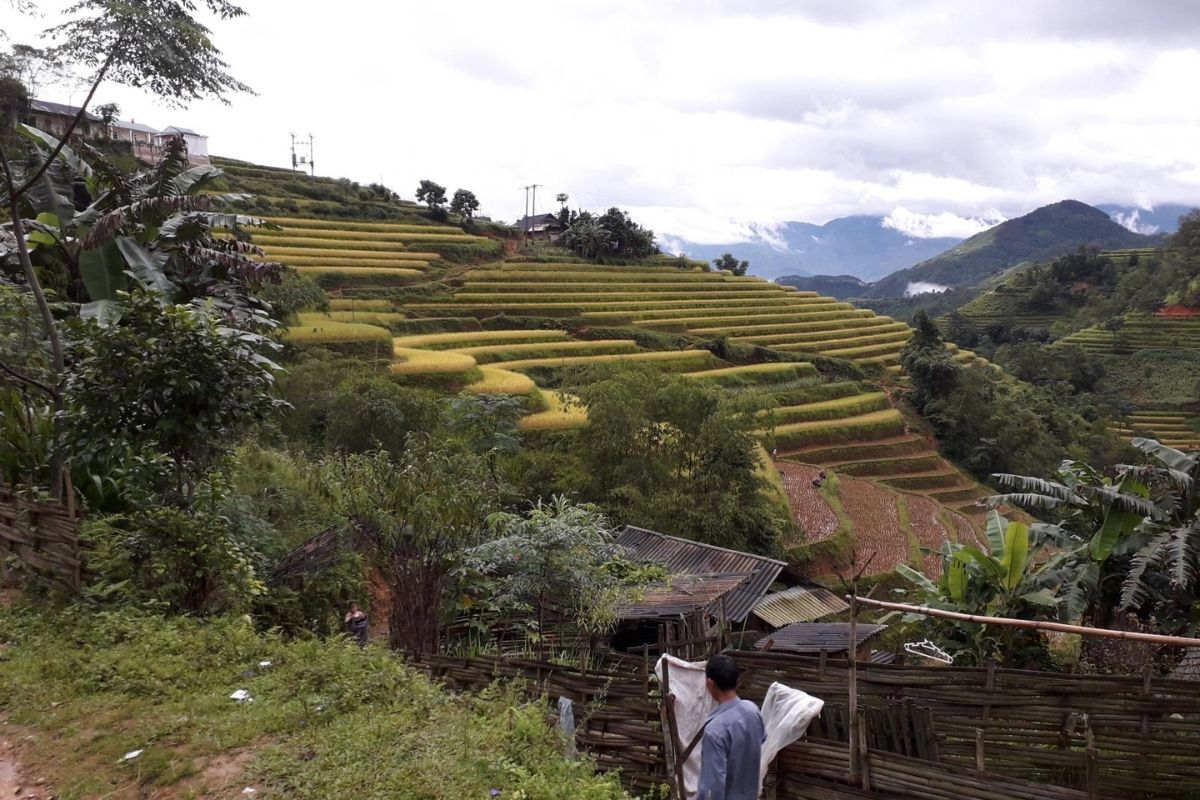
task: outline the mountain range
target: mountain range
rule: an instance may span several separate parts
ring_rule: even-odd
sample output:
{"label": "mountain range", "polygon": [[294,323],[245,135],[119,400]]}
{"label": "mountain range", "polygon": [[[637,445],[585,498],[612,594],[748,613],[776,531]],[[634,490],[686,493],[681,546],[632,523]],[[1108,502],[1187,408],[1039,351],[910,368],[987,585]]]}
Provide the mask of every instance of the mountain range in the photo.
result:
{"label": "mountain range", "polygon": [[[800,276],[819,280],[787,281],[836,296],[867,296],[867,284],[875,282],[868,294],[875,297],[904,295],[909,283],[924,281],[945,286],[964,285],[949,265],[965,259],[976,264],[989,263],[1001,269],[1023,260],[1051,258],[1085,243],[1108,247],[1148,246],[1149,239],[1130,238],[1121,232],[1145,235],[1172,233],[1179,217],[1191,207],[1169,203],[1150,209],[1127,205],[1107,204],[1091,207],[1071,200],[1045,207],[1056,210],[1027,219],[1042,209],[1019,218],[1027,220],[995,233],[1005,222],[967,239],[972,245],[952,255],[948,252],[967,243],[957,237],[917,237],[887,225],[887,217],[860,215],[838,218],[821,225],[794,221],[775,226],[752,226],[750,235],[743,241],[704,245],[668,236],[671,248],[695,258],[714,259],[727,251],[750,262],[750,273],[764,277]],[[1028,235],[1042,238],[1023,250],[1017,240]],[[915,274],[907,270],[931,262]],[[906,272],[902,277],[889,278],[900,270]],[[990,243],[983,253],[970,254]]]}

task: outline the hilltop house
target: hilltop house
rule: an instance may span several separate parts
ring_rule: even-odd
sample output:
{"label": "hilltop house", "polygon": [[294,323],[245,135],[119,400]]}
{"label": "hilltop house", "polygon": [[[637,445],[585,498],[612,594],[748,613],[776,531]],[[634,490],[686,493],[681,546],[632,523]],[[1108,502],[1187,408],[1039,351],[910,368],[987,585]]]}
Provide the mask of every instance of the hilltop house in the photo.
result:
{"label": "hilltop house", "polygon": [[[65,134],[72,121],[79,112],[79,107],[35,99],[31,99],[24,121],[33,127],[60,138]],[[90,138],[100,134],[102,130],[101,118],[87,111],[74,131],[85,138]]]}
{"label": "hilltop house", "polygon": [[524,217],[518,221],[514,227],[519,231],[523,231],[526,237],[532,239],[541,239],[549,241],[556,241],[567,228],[555,214],[546,213],[537,215]]}
{"label": "hilltop house", "polygon": [[162,146],[166,139],[175,136],[182,136],[187,146],[189,161],[194,164],[210,164],[208,149],[207,136],[190,129],[176,126],[169,126],[155,136],[158,145]]}
{"label": "hilltop house", "polygon": [[157,160],[161,156],[162,150],[156,139],[158,132],[154,127],[137,122],[132,120],[118,120],[110,126],[109,135],[114,140],[130,143],[134,156],[140,160],[151,161]]}
{"label": "hilltop house", "polygon": [[[161,158],[164,141],[173,136],[182,136],[188,148],[188,161],[193,164],[209,164],[207,136],[188,128],[173,126],[161,130],[133,120],[118,120],[109,125],[106,131],[102,118],[90,112],[86,112],[73,133],[85,139],[107,138],[112,141],[127,142],[134,157],[142,161],[153,162]],[[27,124],[60,138],[64,135],[79,111],[78,107],[33,98],[23,119]]]}

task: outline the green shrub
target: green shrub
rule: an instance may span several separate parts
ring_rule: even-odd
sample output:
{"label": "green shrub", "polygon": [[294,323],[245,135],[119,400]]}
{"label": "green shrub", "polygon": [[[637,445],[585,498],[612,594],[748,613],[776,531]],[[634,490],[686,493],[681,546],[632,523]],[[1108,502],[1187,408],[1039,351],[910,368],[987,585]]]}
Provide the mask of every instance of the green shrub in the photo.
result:
{"label": "green shrub", "polygon": [[278,321],[287,322],[293,321],[298,313],[304,311],[328,311],[330,306],[328,297],[318,284],[310,278],[290,270],[286,270],[279,284],[265,284],[258,292],[258,297],[271,305],[273,314]]}
{"label": "green shrub", "polygon": [[87,590],[87,599],[100,605],[150,608],[177,614],[209,615],[247,611],[252,600],[263,592],[263,585],[254,572],[248,549],[236,541],[229,518],[196,507],[187,510],[173,507],[144,508],[124,515],[88,520],[81,533],[87,552],[87,571],[96,577]]}

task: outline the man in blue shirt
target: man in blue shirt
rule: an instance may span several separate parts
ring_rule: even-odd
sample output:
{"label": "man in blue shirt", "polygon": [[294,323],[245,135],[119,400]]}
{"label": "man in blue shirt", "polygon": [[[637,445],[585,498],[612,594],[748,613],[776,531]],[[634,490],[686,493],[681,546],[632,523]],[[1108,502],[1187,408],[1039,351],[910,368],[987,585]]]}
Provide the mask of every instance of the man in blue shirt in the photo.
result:
{"label": "man in blue shirt", "polygon": [[701,773],[698,788],[698,800],[758,800],[761,752],[765,736],[764,724],[759,710],[753,702],[738,698],[737,691],[738,668],[733,658],[725,654],[719,654],[710,659],[706,666],[706,688],[719,705],[709,716],[705,725],[701,755]]}

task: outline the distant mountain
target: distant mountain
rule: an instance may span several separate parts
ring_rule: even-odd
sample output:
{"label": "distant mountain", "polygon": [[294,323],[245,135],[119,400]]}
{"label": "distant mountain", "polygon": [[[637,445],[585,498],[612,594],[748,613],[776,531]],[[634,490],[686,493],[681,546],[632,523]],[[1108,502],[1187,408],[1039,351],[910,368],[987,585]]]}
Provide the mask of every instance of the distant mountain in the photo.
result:
{"label": "distant mountain", "polygon": [[1096,207],[1110,216],[1114,221],[1135,232],[1145,234],[1170,234],[1177,230],[1179,217],[1191,210],[1192,206],[1177,204],[1163,204],[1150,209],[1112,204],[1098,204]]}
{"label": "distant mountain", "polygon": [[1085,245],[1108,249],[1154,246],[1160,238],[1135,233],[1116,222],[1104,211],[1074,200],[1064,200],[1002,223],[971,237],[943,253],[913,266],[894,273],[871,285],[866,296],[876,298],[901,297],[907,294],[971,286],[1021,263],[1047,261]]}
{"label": "distant mountain", "polygon": [[752,229],[751,238],[747,241],[718,244],[700,244],[665,236],[664,242],[673,249],[678,249],[693,258],[711,260],[727,252],[749,261],[751,274],[771,278],[787,275],[807,275],[825,273],[847,274],[866,280],[873,280],[930,258],[960,242],[959,237],[918,238],[884,225],[884,217],[859,215],[834,219],[822,225],[791,221],[778,226]]}
{"label": "distant mountain", "polygon": [[802,290],[811,291],[840,300],[862,297],[868,290],[870,284],[852,275],[843,275],[833,276],[825,275],[807,276],[789,275],[778,278],[776,282],[783,285],[790,285]]}

